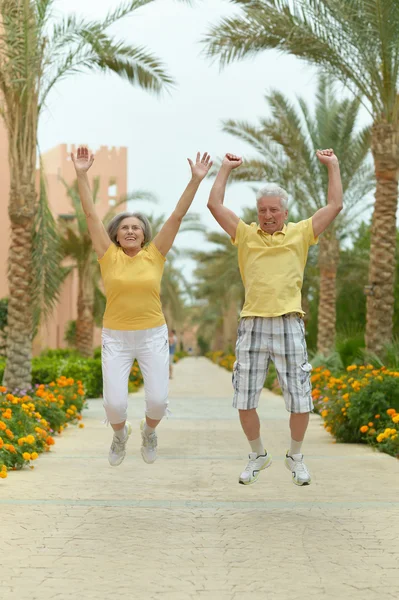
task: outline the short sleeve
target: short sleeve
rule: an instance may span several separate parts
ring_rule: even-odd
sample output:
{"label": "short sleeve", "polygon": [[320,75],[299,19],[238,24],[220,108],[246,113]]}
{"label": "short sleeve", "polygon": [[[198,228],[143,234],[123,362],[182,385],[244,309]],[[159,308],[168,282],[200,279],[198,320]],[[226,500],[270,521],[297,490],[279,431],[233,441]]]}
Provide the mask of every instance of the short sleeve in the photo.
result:
{"label": "short sleeve", "polygon": [[247,224],[245,224],[240,218],[238,225],[237,224],[236,234],[235,238],[231,238],[231,240],[232,244],[238,247],[240,245],[244,242],[247,236],[247,231],[249,227]]}
{"label": "short sleeve", "polygon": [[98,262],[100,263],[101,267],[106,267],[114,262],[116,255],[116,254],[118,250],[114,243],[111,242],[109,246],[104,255],[100,258],[98,258]]}
{"label": "short sleeve", "polygon": [[308,220],[302,221],[305,238],[308,242],[309,246],[317,244],[319,240],[319,238],[314,236],[312,218],[309,218]]}
{"label": "short sleeve", "polygon": [[148,253],[149,257],[155,262],[160,264],[164,264],[166,260],[166,257],[161,254],[161,253],[153,242],[151,242],[145,249]]}

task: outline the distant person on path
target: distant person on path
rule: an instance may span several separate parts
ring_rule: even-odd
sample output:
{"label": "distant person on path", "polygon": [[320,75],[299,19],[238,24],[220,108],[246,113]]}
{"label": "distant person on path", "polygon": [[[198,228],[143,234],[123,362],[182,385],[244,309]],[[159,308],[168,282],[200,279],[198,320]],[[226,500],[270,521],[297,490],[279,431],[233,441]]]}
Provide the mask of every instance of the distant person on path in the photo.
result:
{"label": "distant person on path", "polygon": [[169,345],[169,378],[172,379],[173,377],[173,368],[174,358],[176,350],[177,344],[177,337],[176,332],[174,329],[169,332],[169,339],[168,337]]}
{"label": "distant person on path", "polygon": [[103,321],[102,344],[103,396],[107,420],[115,431],[109,454],[109,462],[113,467],[121,464],[125,456],[127,442],[132,429],[127,420],[128,394],[128,380],[133,362],[137,358],[144,380],[146,406],[145,417],[141,424],[142,443],[141,452],[145,463],[154,463],[157,455],[157,439],[156,428],[166,413],[168,404],[169,366],[168,333],[161,305],[160,288],[164,267],[165,257],[171,248],[182,221],[191,205],[200,184],[212,166],[209,155],[205,153],[202,158],[197,154],[195,163],[188,159],[191,170],[191,178],[176,207],[155,238],[151,242],[151,228],[148,219],[141,213],[123,212],[113,218],[106,229],[96,212],[92,197],[87,173],[94,161],[87,148],[79,147],[76,156],[71,155],[76,171],[80,198],[87,222],[90,236],[99,261],[106,295],[106,308]]}
{"label": "distant person on path", "polygon": [[308,361],[301,301],[301,291],[309,247],[317,243],[319,235],[328,227],[341,211],[343,195],[338,160],[332,149],[317,151],[317,159],[327,167],[329,177],[327,205],[319,210],[309,219],[296,223],[284,224],[288,216],[287,192],[276,184],[269,184],[257,193],[258,223],[247,224],[223,204],[226,186],[231,171],[242,164],[242,158],[227,153],[211,190],[208,207],[219,224],[231,237],[238,250],[239,267],[245,290],[245,300],[238,329],[236,348],[236,360],[233,371],[234,400],[232,405],[238,409],[242,427],[251,447],[248,464],[239,477],[239,482],[246,485],[256,481],[261,470],[271,465],[271,457],[266,450],[260,435],[260,421],[256,410],[270,360],[274,361],[287,410],[290,414],[291,441],[285,459],[285,465],[291,471],[293,483],[300,486],[310,484],[311,478],[301,450],[309,419],[309,414],[313,409],[310,375],[311,367]]}

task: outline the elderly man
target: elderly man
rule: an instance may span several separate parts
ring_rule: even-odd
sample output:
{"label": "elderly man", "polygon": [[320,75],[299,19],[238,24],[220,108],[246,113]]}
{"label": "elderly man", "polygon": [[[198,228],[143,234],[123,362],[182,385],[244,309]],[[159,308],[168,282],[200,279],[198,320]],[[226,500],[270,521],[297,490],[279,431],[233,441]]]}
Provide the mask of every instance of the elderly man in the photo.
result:
{"label": "elderly man", "polygon": [[285,465],[291,472],[293,481],[297,486],[309,485],[311,481],[310,473],[304,462],[301,450],[309,419],[309,413],[313,410],[310,376],[311,366],[308,361],[301,303],[301,291],[309,247],[318,242],[318,237],[338,215],[342,208],[342,187],[338,160],[333,150],[317,150],[317,159],[328,168],[329,180],[327,205],[319,210],[309,219],[296,223],[284,224],[288,217],[287,194],[279,185],[271,184],[260,190],[257,196],[258,224],[247,225],[223,204],[226,186],[231,171],[242,164],[241,158],[231,154],[226,155],[211,191],[208,207],[219,224],[231,237],[238,250],[239,267],[245,290],[245,300],[239,325],[233,376],[234,395],[233,406],[238,409],[242,427],[251,447],[248,464],[239,477],[239,482],[245,485],[255,483],[261,470],[270,466],[272,461],[260,436],[260,421],[256,410],[270,360],[274,362],[284,397],[286,408],[290,415],[291,442],[285,458]]}

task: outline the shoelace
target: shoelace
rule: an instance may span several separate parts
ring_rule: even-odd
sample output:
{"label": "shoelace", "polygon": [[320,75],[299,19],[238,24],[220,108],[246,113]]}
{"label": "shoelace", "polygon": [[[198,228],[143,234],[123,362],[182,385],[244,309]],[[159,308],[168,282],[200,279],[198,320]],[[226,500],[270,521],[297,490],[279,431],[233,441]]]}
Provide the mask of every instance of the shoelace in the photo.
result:
{"label": "shoelace", "polygon": [[296,472],[301,475],[309,476],[309,473],[304,463],[302,458],[301,460],[297,461],[294,460]]}
{"label": "shoelace", "polygon": [[111,446],[111,451],[114,452],[118,453],[124,450],[125,449],[126,439],[122,441],[123,440],[120,440],[116,437],[114,437]]}
{"label": "shoelace", "polygon": [[144,434],[143,439],[143,445],[151,450],[155,449],[157,446],[157,438],[156,433],[152,433],[150,434]]}
{"label": "shoelace", "polygon": [[245,469],[244,468],[244,472],[248,472],[248,473],[254,470],[254,467],[257,459],[250,459]]}

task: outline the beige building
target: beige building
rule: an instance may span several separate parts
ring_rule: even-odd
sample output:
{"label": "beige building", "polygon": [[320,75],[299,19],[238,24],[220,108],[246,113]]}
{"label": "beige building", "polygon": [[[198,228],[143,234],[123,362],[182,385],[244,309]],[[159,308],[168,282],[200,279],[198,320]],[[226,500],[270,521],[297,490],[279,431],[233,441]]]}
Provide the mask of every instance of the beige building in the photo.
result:
{"label": "beige building", "polygon": [[[102,146],[95,153],[95,161],[89,172],[91,183],[98,177],[100,181],[96,207],[99,215],[103,217],[116,202],[127,195],[127,148],[110,148]],[[64,183],[71,185],[76,178],[74,168],[69,153],[77,151],[74,146],[68,147],[64,144],[49,151],[42,156],[47,181],[49,204],[55,218],[61,215],[73,214],[74,210],[68,197]],[[77,274],[74,270],[65,281],[62,288],[59,302],[48,322],[42,326],[39,333],[34,342],[34,355],[46,348],[58,348],[67,347],[64,338],[65,332],[69,322],[76,319],[77,313]],[[0,121],[0,159],[3,166],[2,176],[0,180],[0,248],[2,259],[0,263],[0,299],[8,295],[7,274],[7,261],[10,231],[8,213],[9,175],[7,153],[7,140],[3,124]],[[100,330],[95,332],[95,345],[100,344]],[[124,210],[125,205],[119,205],[118,211]]]}

